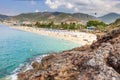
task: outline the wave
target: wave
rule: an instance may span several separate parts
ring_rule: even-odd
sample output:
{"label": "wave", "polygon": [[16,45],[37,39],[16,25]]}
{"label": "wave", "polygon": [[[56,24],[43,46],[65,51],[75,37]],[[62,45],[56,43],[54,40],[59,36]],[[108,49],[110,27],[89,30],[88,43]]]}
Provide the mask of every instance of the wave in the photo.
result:
{"label": "wave", "polygon": [[7,75],[9,76],[5,77],[5,80],[19,80],[17,78],[17,74],[21,71],[25,72],[31,69],[34,69],[32,67],[32,63],[36,61],[40,63],[42,58],[48,55],[49,54],[44,54],[46,55],[41,55],[33,58],[29,60],[26,64],[20,64],[19,67],[16,68],[11,74],[12,75]]}

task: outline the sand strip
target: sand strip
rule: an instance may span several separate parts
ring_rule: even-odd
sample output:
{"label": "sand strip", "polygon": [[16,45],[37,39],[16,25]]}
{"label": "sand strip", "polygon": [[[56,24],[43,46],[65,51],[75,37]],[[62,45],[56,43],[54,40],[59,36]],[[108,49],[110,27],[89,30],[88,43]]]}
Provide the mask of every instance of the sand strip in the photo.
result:
{"label": "sand strip", "polygon": [[38,28],[23,26],[11,26],[11,28],[22,30],[35,33],[42,35],[49,36],[61,39],[66,40],[67,40],[83,45],[90,44],[94,41],[96,41],[96,35],[88,33],[81,32],[75,31],[60,30],[55,30],[42,28]]}

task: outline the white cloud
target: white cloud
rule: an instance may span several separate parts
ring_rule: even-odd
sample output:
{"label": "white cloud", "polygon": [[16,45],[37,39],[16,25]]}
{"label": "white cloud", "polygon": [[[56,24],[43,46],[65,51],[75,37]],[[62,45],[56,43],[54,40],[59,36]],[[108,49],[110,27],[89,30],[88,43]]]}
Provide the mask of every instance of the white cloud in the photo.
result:
{"label": "white cloud", "polygon": [[117,5],[120,4],[120,0],[47,0],[45,1],[46,5],[48,5],[51,9],[55,9],[62,8],[68,9],[75,12],[81,12],[90,14],[97,13],[99,14],[97,15],[101,15],[111,12],[115,12],[120,13],[120,7],[115,7],[117,6],[115,5],[119,6]]}
{"label": "white cloud", "polygon": [[74,6],[74,5],[68,2],[66,5],[66,6],[68,9],[72,9]]}
{"label": "white cloud", "polygon": [[79,12],[79,9],[78,8],[74,8],[75,13],[76,12]]}
{"label": "white cloud", "polygon": [[46,3],[51,9],[57,9],[60,5],[61,7],[61,4],[59,0],[46,0],[45,4]]}
{"label": "white cloud", "polygon": [[35,11],[36,13],[39,12],[40,12],[37,8]]}

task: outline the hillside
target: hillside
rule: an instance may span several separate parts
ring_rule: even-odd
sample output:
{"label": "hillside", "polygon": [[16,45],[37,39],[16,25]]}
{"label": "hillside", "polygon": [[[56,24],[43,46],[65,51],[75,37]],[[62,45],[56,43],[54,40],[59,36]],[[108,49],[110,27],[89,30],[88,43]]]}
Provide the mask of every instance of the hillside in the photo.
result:
{"label": "hillside", "polygon": [[0,14],[0,22],[2,22],[5,18],[9,17],[8,16]]}
{"label": "hillside", "polygon": [[8,16],[0,14],[0,19],[4,19],[8,17]]}
{"label": "hillside", "polygon": [[120,18],[118,19],[114,22],[110,24],[106,27],[106,31],[110,31],[114,29],[114,28],[118,29],[116,28],[120,28]]}
{"label": "hillside", "polygon": [[120,27],[120,18],[118,19],[113,23],[110,24],[110,26],[113,26]]}
{"label": "hillside", "polygon": [[59,22],[64,22],[67,21],[65,22],[70,21],[74,21],[78,22],[82,21],[85,22],[83,21],[87,22],[85,21],[96,19],[96,18],[87,14],[79,13],[69,14],[71,13],[57,12],[40,12],[36,13],[26,13],[11,17],[7,18],[7,20],[11,20],[22,21],[45,21],[46,22],[53,21],[58,23]]}
{"label": "hillside", "polygon": [[25,71],[24,70],[25,68],[18,73],[18,80],[119,80],[120,78],[120,28],[110,32],[105,35],[101,36],[98,40],[91,45],[90,46],[88,45],[77,48],[71,50],[60,52],[62,53],[52,54],[47,56],[42,59],[41,62],[37,62],[37,61],[31,63],[32,65],[32,69]]}
{"label": "hillside", "polygon": [[94,17],[90,15],[81,13],[74,13],[72,16],[79,19],[86,21],[97,19],[97,18]]}
{"label": "hillside", "polygon": [[87,14],[81,13],[72,13],[74,14],[70,13],[58,12],[38,12],[36,13],[23,13],[19,15],[15,16],[11,16],[9,17],[4,15],[0,15],[0,18],[5,19],[9,21],[20,21],[20,22],[24,21],[37,22],[35,21],[49,22],[53,21],[57,23],[64,22],[80,22],[84,24],[85,23],[90,20],[97,20],[95,19],[100,20],[108,24],[113,23],[116,19],[120,18],[120,14],[114,13],[110,13],[103,16],[97,18],[93,16]]}
{"label": "hillside", "polygon": [[108,23],[108,24],[113,22],[117,19],[120,18],[120,14],[114,13],[110,13],[108,14],[107,14],[103,16],[99,17],[99,19],[106,23]]}

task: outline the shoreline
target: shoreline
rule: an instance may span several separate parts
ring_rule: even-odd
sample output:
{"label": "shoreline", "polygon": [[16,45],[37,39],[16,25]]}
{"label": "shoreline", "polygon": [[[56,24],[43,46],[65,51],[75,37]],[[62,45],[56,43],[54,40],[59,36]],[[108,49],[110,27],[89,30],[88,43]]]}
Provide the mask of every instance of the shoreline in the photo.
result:
{"label": "shoreline", "polygon": [[20,80],[58,80],[86,80],[90,79],[95,80],[119,80],[120,78],[120,68],[119,70],[120,65],[119,61],[120,53],[120,48],[119,50],[120,45],[117,45],[120,43],[119,38],[120,40],[120,29],[116,30],[114,30],[111,32],[104,35],[94,43],[92,45],[79,47],[75,49],[70,50],[58,53],[59,54],[53,54],[46,56],[42,58],[41,62],[35,62],[30,65],[34,68],[27,71],[21,71],[17,74],[17,78]]}
{"label": "shoreline", "polygon": [[47,54],[43,55],[39,55],[33,58],[31,58],[33,59],[25,64],[18,65],[20,66],[18,67],[13,71],[11,75],[7,75],[6,77],[2,78],[0,78],[0,80],[2,79],[5,80],[18,80],[17,74],[21,71],[25,72],[30,70],[33,69],[32,64],[37,61],[38,62],[40,63],[42,59],[43,58],[50,55],[51,54]]}
{"label": "shoreline", "polygon": [[89,45],[92,44],[93,41],[96,41],[97,38],[96,35],[88,33],[75,31],[76,32],[72,31],[62,30],[49,29],[45,28],[46,29],[42,28],[29,27],[25,26],[15,26],[7,25],[11,28],[12,28],[20,30],[34,33],[46,36],[48,36],[56,38],[65,40],[73,42],[81,45],[81,46],[85,45]]}
{"label": "shoreline", "polygon": [[[2,24],[0,25],[5,25],[9,27],[10,28],[11,28],[15,29],[29,32],[38,34],[46,36],[50,36],[51,37],[65,40],[70,41],[76,43],[81,45],[79,46],[82,46],[86,44],[91,44],[91,43],[85,40],[84,43],[83,41],[81,42],[80,40],[79,42],[77,41],[84,38],[85,39],[86,39],[86,36],[89,40],[91,36],[92,38],[93,36],[93,40],[96,36],[93,34],[91,34],[82,32],[78,32],[63,30],[56,30],[48,29],[44,28],[46,29],[42,28],[38,28],[23,26],[13,26],[6,24]],[[16,80],[17,80],[17,74],[15,74],[11,75],[9,77],[9,74],[6,78],[5,76],[5,80],[7,78],[9,80],[9,79]],[[92,43],[92,40],[91,41]],[[27,69],[26,70],[27,72]]]}

